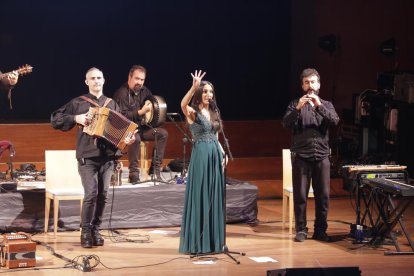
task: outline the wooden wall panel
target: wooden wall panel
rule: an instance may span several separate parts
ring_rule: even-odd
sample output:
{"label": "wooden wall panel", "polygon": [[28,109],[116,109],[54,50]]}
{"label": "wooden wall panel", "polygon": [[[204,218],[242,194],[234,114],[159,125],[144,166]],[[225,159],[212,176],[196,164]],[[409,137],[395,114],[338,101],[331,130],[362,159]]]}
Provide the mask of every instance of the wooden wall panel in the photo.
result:
{"label": "wooden wall panel", "polygon": [[[225,122],[225,131],[234,160],[228,162],[227,177],[238,180],[251,182],[259,187],[259,197],[281,197],[282,191],[282,163],[281,154],[282,148],[288,148],[290,141],[290,130],[283,129],[279,120],[270,121],[231,121]],[[77,129],[73,129],[67,133],[53,129],[47,122],[40,124],[0,124],[0,140],[8,140],[13,143],[16,153],[13,162],[15,171],[23,163],[35,164],[39,171],[44,168],[44,153],[46,149],[52,150],[75,149],[76,133]],[[171,160],[183,157],[183,134],[173,123],[167,122],[164,126],[170,134],[166,151],[164,166]],[[0,172],[7,171],[9,158],[7,150],[0,158]],[[341,195],[341,182],[337,180],[332,182],[332,195]],[[186,143],[186,158],[190,158],[191,144]],[[185,130],[185,123],[179,122],[179,127]],[[125,154],[121,160],[127,165]],[[152,146],[150,142],[148,151],[151,151]]]}
{"label": "wooden wall panel", "polygon": [[[232,154],[237,161],[229,165],[232,171],[239,171],[244,174],[248,174],[252,169],[248,168],[254,164],[246,159],[251,158],[273,157],[281,155],[281,149],[289,146],[290,134],[288,130],[282,128],[280,121],[276,120],[269,120],[267,121],[225,121],[225,133],[228,140]],[[44,161],[44,150],[75,149],[76,133],[78,129],[75,128],[68,132],[64,132],[53,129],[49,123],[40,123],[38,124],[0,124],[0,140],[9,140],[14,146],[16,153],[13,161],[15,164],[26,163],[42,164]],[[166,122],[164,126],[169,133],[169,138],[165,155],[165,159],[181,159],[183,156],[183,136],[182,131],[188,132],[184,122],[177,122],[178,128],[173,122]],[[259,159],[258,165],[262,167],[262,171],[269,167],[271,163]],[[186,158],[189,159],[191,152],[191,144],[186,142]],[[0,163],[4,163],[8,162],[7,152],[0,158]],[[150,143],[150,152],[152,146]]]}

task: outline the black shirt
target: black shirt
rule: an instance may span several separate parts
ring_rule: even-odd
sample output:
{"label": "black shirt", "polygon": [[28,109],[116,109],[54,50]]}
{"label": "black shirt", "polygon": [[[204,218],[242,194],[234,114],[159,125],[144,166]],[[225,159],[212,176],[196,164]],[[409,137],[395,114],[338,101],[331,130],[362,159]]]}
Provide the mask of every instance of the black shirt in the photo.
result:
{"label": "black shirt", "polygon": [[132,121],[136,123],[141,127],[142,116],[138,116],[138,111],[144,106],[145,102],[148,98],[148,97],[152,96],[152,92],[148,88],[144,86],[136,93],[128,87],[128,83],[125,83],[114,93],[113,98],[118,104],[120,108],[123,115]]}
{"label": "black shirt", "polygon": [[[14,86],[9,84],[9,82],[6,76],[0,80],[0,119],[4,119],[9,117],[10,116],[11,108],[11,98],[10,100],[11,94],[11,90],[12,90]],[[1,75],[1,70],[0,73]]]}
{"label": "black shirt", "polygon": [[320,99],[322,104],[318,107],[314,109],[310,104],[305,104],[301,110],[296,109],[299,99],[291,101],[283,118],[282,123],[284,127],[292,129],[293,140],[292,138],[291,152],[296,153],[299,157],[310,160],[322,160],[330,155],[329,140],[329,133],[328,128],[338,124],[339,118],[331,102]]}
{"label": "black shirt", "polygon": [[[104,139],[102,138],[96,138],[83,132],[83,129],[80,125],[77,134],[77,138],[76,155],[77,159],[97,157],[103,157],[116,158],[122,155],[120,151],[113,145]],[[51,121],[52,127],[64,131],[68,131],[77,125],[75,119],[75,115],[87,113],[90,107],[96,107],[78,96],[51,114]],[[93,95],[89,93],[84,95],[101,106],[103,106],[107,98],[107,97],[103,95],[98,99]],[[113,99],[106,107],[107,107],[120,113],[120,108]]]}
{"label": "black shirt", "polygon": [[[0,91],[2,92],[6,92],[10,90],[13,86],[12,87],[9,83],[9,79],[8,81],[7,76],[5,76],[1,79],[0,80]],[[1,70],[0,72],[0,76],[2,74]]]}

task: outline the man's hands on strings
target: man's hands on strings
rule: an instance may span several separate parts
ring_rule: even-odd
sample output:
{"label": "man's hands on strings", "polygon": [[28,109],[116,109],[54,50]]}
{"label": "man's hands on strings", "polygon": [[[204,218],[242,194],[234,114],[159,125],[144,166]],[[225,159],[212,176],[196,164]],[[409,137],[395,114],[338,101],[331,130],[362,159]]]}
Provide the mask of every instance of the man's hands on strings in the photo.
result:
{"label": "man's hands on strings", "polygon": [[7,78],[9,82],[10,85],[15,85],[17,83],[19,74],[18,73],[17,71],[13,71],[7,74]]}
{"label": "man's hands on strings", "polygon": [[145,114],[150,111],[151,111],[152,107],[152,103],[150,101],[146,101],[143,107],[139,110],[138,111],[138,115],[141,116]]}

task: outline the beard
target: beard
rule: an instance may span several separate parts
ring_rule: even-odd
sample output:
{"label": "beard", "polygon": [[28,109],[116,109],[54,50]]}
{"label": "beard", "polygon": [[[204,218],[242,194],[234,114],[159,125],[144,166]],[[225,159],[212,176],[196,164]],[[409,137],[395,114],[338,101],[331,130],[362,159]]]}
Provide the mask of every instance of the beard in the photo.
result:
{"label": "beard", "polygon": [[134,93],[138,93],[140,91],[142,87],[140,84],[136,84],[132,89]]}
{"label": "beard", "polygon": [[306,93],[307,94],[313,94],[318,95],[319,94],[319,90],[315,90],[311,88],[307,90]]}

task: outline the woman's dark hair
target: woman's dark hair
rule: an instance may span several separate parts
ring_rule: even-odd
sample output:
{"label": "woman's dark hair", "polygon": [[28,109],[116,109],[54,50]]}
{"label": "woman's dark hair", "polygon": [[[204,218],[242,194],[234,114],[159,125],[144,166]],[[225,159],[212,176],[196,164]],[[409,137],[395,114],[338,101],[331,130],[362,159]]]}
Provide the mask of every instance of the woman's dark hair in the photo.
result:
{"label": "woman's dark hair", "polygon": [[[212,83],[208,81],[201,81],[200,85],[195,92],[192,99],[191,103],[191,107],[198,112],[200,112],[199,106],[202,102],[202,98],[203,90],[205,85],[209,85],[212,87],[213,99],[215,102],[216,100],[215,91],[214,87]],[[221,131],[223,127],[222,122],[218,114],[215,110],[213,110],[211,105],[209,105],[210,120],[212,124],[213,129],[216,131]]]}

